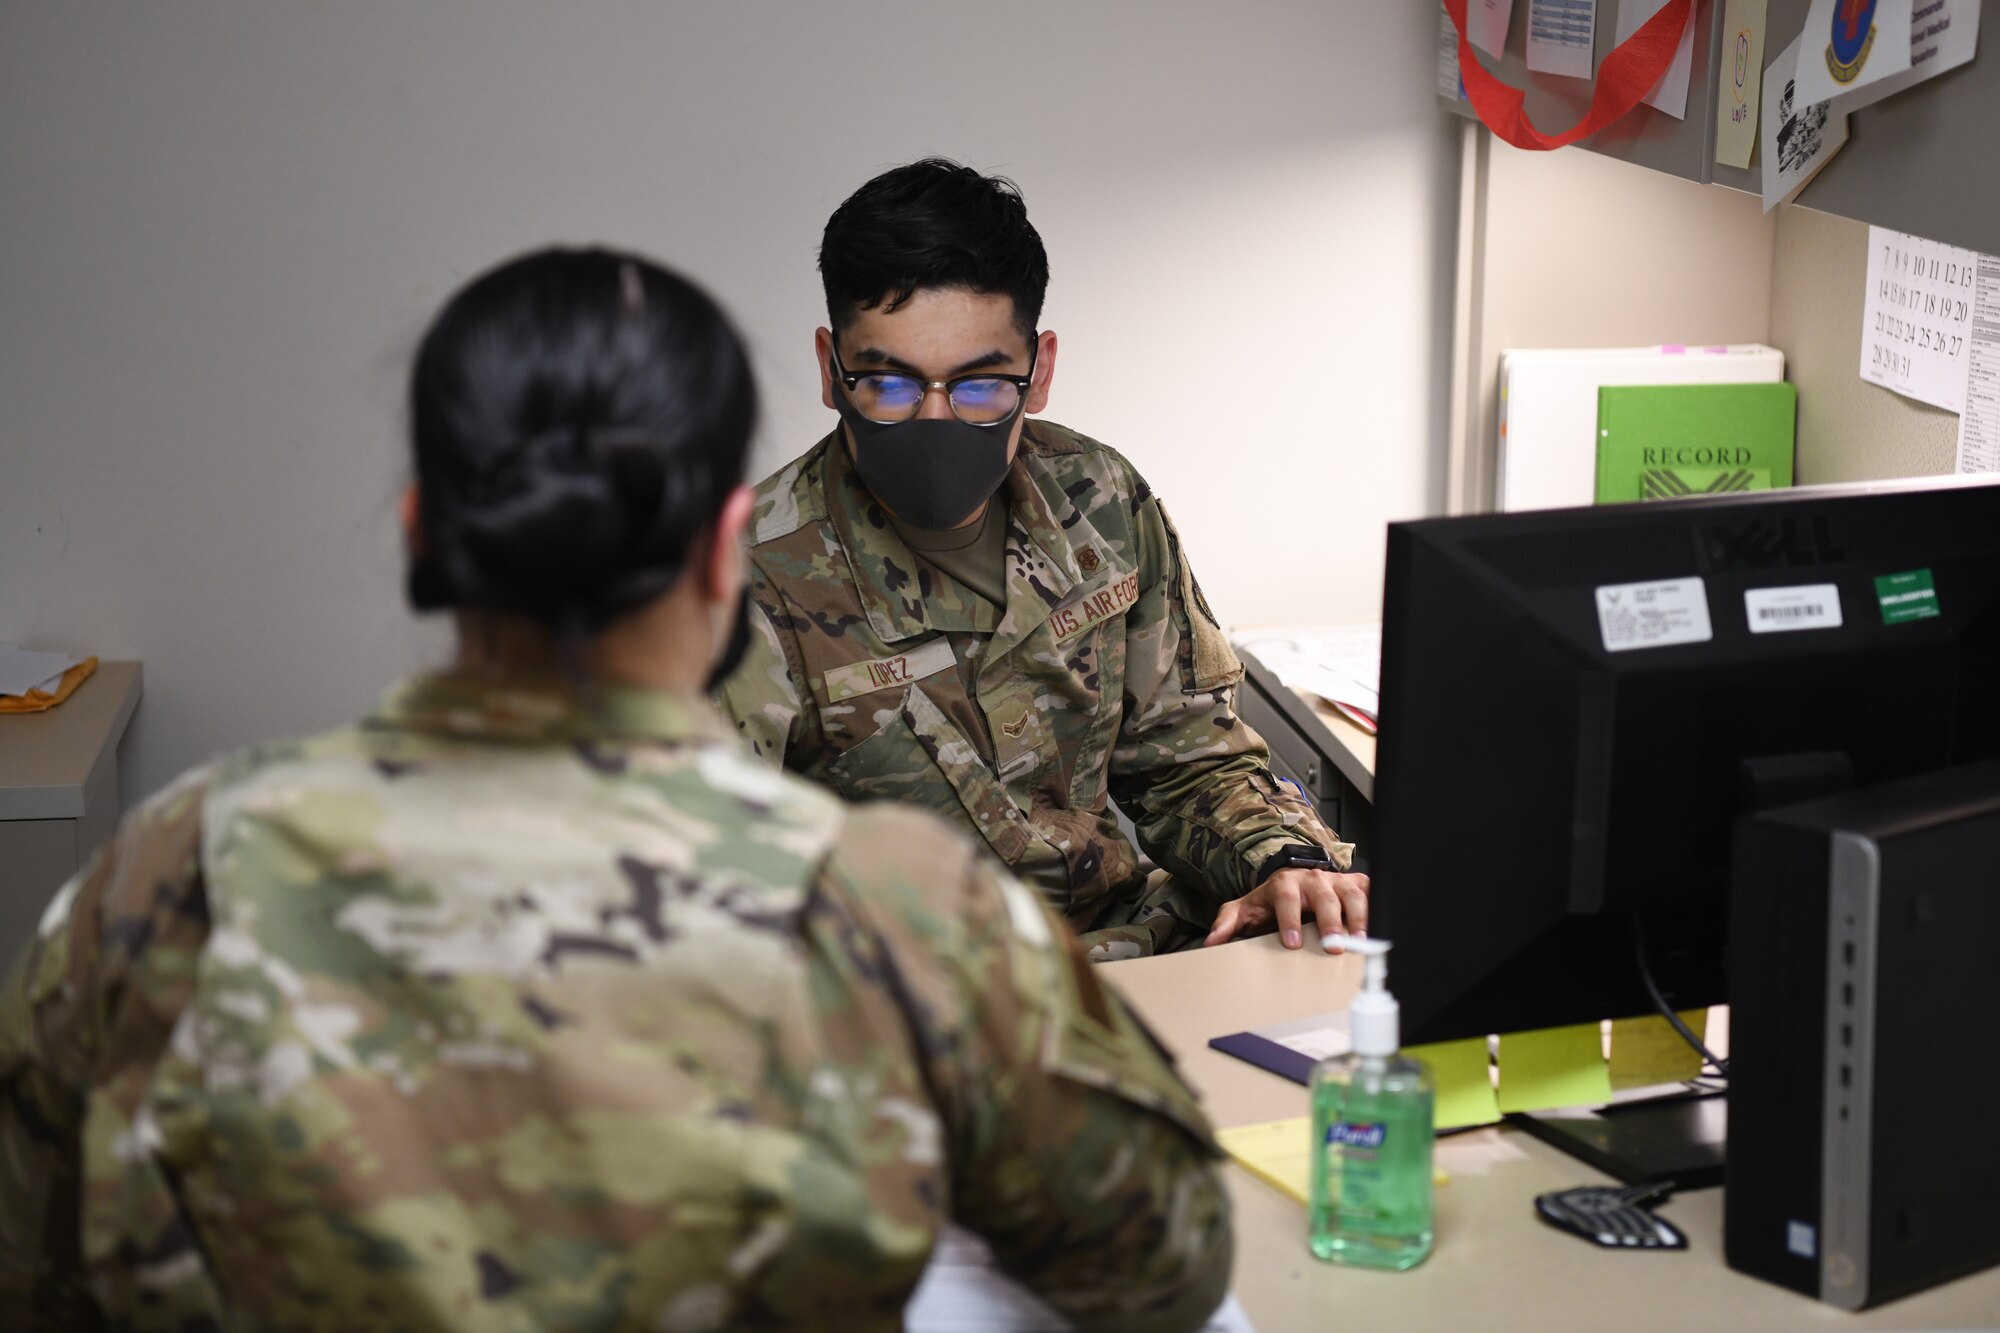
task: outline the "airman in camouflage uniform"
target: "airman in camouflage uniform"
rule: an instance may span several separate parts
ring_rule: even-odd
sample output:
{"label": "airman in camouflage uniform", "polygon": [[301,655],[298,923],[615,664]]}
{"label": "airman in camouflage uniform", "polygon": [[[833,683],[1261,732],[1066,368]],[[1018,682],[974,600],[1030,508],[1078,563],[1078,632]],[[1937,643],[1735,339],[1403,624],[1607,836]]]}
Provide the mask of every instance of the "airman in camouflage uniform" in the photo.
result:
{"label": "airman in camouflage uniform", "polygon": [[[1088,1327],[1194,1327],[1220,1297],[1229,1265],[1229,1221],[1204,1118],[1157,1049],[1038,898],[925,816],[884,806],[856,811],[752,758],[705,703],[685,695],[603,687],[585,705],[566,688],[441,675],[406,686],[363,726],[253,752],[191,775],[138,810],[102,856],[60,894],[0,1000],[0,1326],[195,1330],[891,1328],[947,1216],[986,1236],[1006,1268]],[[1053,594],[1050,610],[998,633],[1080,664],[1114,698],[1142,674],[1221,681],[1229,664],[1189,644],[1159,573],[1172,537],[1154,507],[1117,521],[1082,492],[1077,507],[1027,508],[1016,578]],[[1203,740],[1176,719],[1177,683],[1120,736],[1077,696],[1035,714],[1012,750],[1025,772],[1051,756],[1056,727],[1077,747],[1125,747],[1137,763],[1179,763]],[[973,725],[908,692],[870,732],[903,746]],[[1221,864],[1227,853],[1162,803],[1163,842],[1194,867]],[[1158,607],[1151,637],[1099,633],[1121,599]],[[921,622],[915,602],[876,600],[886,632]],[[1110,459],[1051,435],[1052,456],[1101,469]],[[1028,846],[1027,822],[968,785]],[[1092,623],[1062,639],[1055,608]],[[1078,882],[1116,883],[1130,860]],[[905,632],[864,660],[904,653]]]}
{"label": "airman in camouflage uniform", "polygon": [[[815,332],[822,401],[842,418],[834,432],[759,486],[750,528],[751,652],[717,697],[758,753],[858,801],[891,801],[928,809],[970,833],[1064,914],[1099,962],[1212,943],[1275,921],[1287,947],[1301,948],[1303,911],[1328,935],[1365,928],[1367,878],[1350,872],[1353,850],[1321,822],[1306,797],[1275,780],[1264,744],[1233,710],[1241,668],[1200,591],[1166,510],[1128,461],[1097,441],[1031,415],[1045,410],[1058,354],[1056,334],[1038,325],[1049,274],[1046,254],[1013,184],[940,158],[884,171],[845,200],[829,219],[818,256],[830,323]],[[1157,868],[1147,871],[1119,822],[1122,811]]]}
{"label": "airman in camouflage uniform", "polygon": [[[1264,743],[1233,711],[1241,668],[1201,594],[1164,507],[1128,461],[1105,445],[1044,420],[1028,420],[1001,492],[1008,509],[1005,607],[998,607],[916,559],[858,476],[837,432],[760,485],[751,536],[752,650],[719,698],[759,753],[859,801],[889,800],[931,810],[970,832],[1059,909],[1103,961],[1199,943],[1223,902],[1251,892],[1259,869],[1281,847],[1315,845],[1344,871],[1353,855],[1301,796],[1274,780]],[[1114,800],[1163,874],[1146,875],[1111,806]]]}

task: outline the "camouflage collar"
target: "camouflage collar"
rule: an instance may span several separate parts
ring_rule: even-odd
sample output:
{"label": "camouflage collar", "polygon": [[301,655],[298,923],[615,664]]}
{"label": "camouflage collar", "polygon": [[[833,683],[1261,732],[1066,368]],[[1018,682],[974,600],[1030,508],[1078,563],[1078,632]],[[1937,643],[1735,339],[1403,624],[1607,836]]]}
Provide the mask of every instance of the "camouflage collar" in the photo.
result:
{"label": "camouflage collar", "polygon": [[1044,460],[1050,453],[1071,452],[1045,443],[1031,420],[1024,429],[1021,444],[1004,484],[1010,500],[1009,548],[1019,555],[1039,556],[1039,560],[1010,560],[1010,570],[1020,564],[1038,564],[1041,585],[1058,600],[1085,578],[1072,541],[1096,535]]}
{"label": "camouflage collar", "polygon": [[1021,445],[1002,485],[1009,504],[1009,598],[1000,625],[978,608],[946,604],[945,599],[924,600],[918,589],[916,559],[855,471],[838,429],[822,441],[822,489],[829,518],[848,562],[851,579],[875,634],[884,642],[896,642],[932,631],[1008,632],[1007,622],[1021,619],[1013,571],[1027,566],[1035,569],[1033,599],[1026,606],[1042,616],[1083,578],[1070,537],[1056,513],[1074,513],[1074,504],[1040,460],[1061,448],[1041,441],[1031,420],[1024,426]]}
{"label": "camouflage collar", "polygon": [[734,732],[705,699],[692,695],[624,686],[599,685],[582,694],[568,682],[528,676],[502,678],[443,671],[415,677],[389,690],[369,720],[368,726],[509,742],[648,741],[668,743],[734,741]]}

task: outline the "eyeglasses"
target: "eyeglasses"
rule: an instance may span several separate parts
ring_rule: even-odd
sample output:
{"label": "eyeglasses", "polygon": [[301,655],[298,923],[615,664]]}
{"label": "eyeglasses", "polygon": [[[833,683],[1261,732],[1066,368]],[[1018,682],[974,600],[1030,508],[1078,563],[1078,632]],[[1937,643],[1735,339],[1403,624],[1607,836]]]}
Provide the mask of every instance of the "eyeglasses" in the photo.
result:
{"label": "eyeglasses", "polygon": [[919,376],[883,371],[848,372],[841,364],[837,352],[831,352],[832,365],[856,410],[865,418],[878,424],[895,424],[915,419],[929,390],[944,391],[954,416],[963,423],[978,426],[1000,425],[1012,418],[1032,383],[1032,350],[1030,376],[973,374],[942,381],[924,379]]}

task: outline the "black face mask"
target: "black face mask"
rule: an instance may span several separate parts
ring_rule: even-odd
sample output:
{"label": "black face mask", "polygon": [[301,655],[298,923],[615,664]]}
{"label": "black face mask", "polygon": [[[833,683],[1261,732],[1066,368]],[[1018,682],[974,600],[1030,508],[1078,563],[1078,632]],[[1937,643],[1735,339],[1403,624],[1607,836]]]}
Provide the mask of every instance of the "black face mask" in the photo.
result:
{"label": "black face mask", "polygon": [[833,394],[837,412],[853,434],[855,468],[868,488],[898,519],[917,528],[941,531],[959,527],[998,490],[1008,470],[1007,442],[1026,399],[1006,420],[981,427],[950,419],[921,418],[892,424],[872,422],[858,412],[837,383]]}
{"label": "black face mask", "polygon": [[749,647],[751,631],[748,622],[749,596],[746,587],[740,590],[732,625],[721,653],[715,660],[703,685],[703,693],[712,693],[733,674],[744,658]]}

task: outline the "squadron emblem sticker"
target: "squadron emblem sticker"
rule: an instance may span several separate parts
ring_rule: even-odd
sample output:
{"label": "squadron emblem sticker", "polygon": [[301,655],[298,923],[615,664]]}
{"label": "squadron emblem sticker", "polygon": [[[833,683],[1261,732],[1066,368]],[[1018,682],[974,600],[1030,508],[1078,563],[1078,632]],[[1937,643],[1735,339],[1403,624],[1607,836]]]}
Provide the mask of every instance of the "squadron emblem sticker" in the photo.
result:
{"label": "squadron emblem sticker", "polygon": [[1837,83],[1844,85],[1853,83],[1865,66],[1876,37],[1874,18],[1878,0],[1840,0],[1832,15],[1831,38],[1825,53],[1828,72]]}

